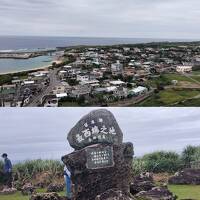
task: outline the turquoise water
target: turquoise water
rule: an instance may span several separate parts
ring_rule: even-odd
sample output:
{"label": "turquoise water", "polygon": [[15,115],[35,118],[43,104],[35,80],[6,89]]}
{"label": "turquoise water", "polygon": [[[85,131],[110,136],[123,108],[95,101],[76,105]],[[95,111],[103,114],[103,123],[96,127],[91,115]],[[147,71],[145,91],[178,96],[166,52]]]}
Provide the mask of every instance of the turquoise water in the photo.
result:
{"label": "turquoise water", "polygon": [[17,72],[26,70],[35,69],[37,68],[51,65],[52,61],[53,61],[53,57],[51,56],[39,56],[41,57],[37,57],[28,59],[0,59],[0,73]]}

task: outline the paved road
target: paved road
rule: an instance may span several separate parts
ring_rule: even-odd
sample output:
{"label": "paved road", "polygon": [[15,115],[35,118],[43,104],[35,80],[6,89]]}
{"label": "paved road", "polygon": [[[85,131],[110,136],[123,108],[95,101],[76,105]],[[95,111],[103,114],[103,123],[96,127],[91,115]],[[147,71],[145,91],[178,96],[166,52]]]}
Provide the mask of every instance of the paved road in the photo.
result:
{"label": "paved road", "polygon": [[53,69],[55,70],[50,71],[49,76],[50,81],[49,86],[45,87],[47,88],[45,89],[38,95],[33,97],[32,102],[25,106],[28,107],[36,107],[40,104],[41,100],[44,96],[49,94],[53,89],[56,85],[60,84],[60,81],[58,80],[56,75],[59,70],[59,68],[57,69]]}

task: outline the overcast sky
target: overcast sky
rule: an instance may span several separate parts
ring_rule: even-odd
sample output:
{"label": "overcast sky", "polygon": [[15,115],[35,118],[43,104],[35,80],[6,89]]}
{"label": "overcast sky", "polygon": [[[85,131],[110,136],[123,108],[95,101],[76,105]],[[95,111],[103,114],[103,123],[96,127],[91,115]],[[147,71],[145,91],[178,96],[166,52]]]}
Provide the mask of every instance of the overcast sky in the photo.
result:
{"label": "overcast sky", "polygon": [[73,36],[84,36],[107,37],[157,38],[188,39],[200,39],[199,33],[200,31],[200,0],[1,0],[0,5],[0,13],[1,35],[22,35]]}
{"label": "overcast sky", "polygon": [[[82,116],[94,109],[92,108],[73,108],[51,109],[38,108],[18,109],[7,109],[0,109],[0,153],[7,152],[13,160],[22,160],[38,158],[47,158],[60,159],[60,157],[72,151],[67,141],[67,134],[70,130]],[[133,142],[135,150],[135,155],[138,156],[157,150],[171,150],[181,152],[184,147],[190,144],[195,145],[200,145],[200,114],[199,109],[195,108],[122,108],[109,108],[115,116],[123,132],[125,142]]]}

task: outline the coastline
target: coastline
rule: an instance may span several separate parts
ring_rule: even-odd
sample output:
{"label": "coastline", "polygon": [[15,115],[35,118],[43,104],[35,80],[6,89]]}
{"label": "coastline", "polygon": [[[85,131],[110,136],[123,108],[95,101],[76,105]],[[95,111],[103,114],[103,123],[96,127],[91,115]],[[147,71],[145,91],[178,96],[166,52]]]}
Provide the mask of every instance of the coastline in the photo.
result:
{"label": "coastline", "polygon": [[[48,69],[53,65],[45,65],[40,67],[24,70],[23,70],[16,71],[4,72],[1,73],[0,71],[0,75],[12,75],[18,73],[28,72],[40,70]],[[54,63],[59,64],[63,61],[59,60],[54,60],[50,63],[52,63],[56,62]]]}
{"label": "coastline", "polygon": [[[143,45],[154,44],[161,44],[159,43],[166,44],[179,44],[179,45],[183,44],[200,43],[199,39],[194,41],[168,41],[170,42],[163,41],[159,41],[149,42],[141,41],[137,43],[138,42],[132,43],[122,43],[116,44],[118,43],[112,44],[103,44],[99,45],[89,44],[81,44],[83,45],[78,44],[70,45],[63,47],[55,47],[58,48],[72,48],[89,47],[93,47],[106,46],[106,47],[126,45],[131,46]],[[34,68],[30,68],[26,70],[20,70],[5,72],[0,72],[0,75],[6,75],[20,73],[33,71],[47,69],[52,66],[50,65],[46,65],[42,66]],[[62,62],[63,61],[57,60],[52,60],[52,62],[50,63],[56,62],[58,64]]]}

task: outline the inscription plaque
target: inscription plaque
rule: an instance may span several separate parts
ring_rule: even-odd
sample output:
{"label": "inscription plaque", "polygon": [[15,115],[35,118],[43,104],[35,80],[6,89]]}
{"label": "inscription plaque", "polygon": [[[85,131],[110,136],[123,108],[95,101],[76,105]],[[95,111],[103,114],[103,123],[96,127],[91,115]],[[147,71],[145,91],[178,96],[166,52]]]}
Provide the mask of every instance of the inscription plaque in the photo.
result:
{"label": "inscription plaque", "polygon": [[84,148],[93,144],[114,144],[118,145],[122,143],[122,132],[115,118],[112,113],[106,110],[102,109],[98,110],[96,110],[91,112],[87,115],[82,118],[70,131],[68,135],[68,140],[71,146],[77,150]]}
{"label": "inscription plaque", "polygon": [[113,151],[113,147],[111,146],[102,147],[100,146],[96,146],[94,147],[90,147],[86,148],[86,154],[87,160],[86,167],[89,169],[96,169],[112,167],[114,166]]}

